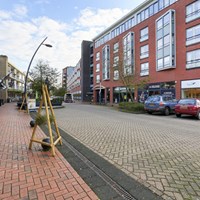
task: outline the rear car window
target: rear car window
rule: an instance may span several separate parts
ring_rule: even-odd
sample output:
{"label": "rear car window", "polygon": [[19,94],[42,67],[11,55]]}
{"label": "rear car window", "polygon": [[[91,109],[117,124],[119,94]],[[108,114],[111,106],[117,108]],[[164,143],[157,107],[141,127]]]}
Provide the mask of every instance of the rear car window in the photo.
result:
{"label": "rear car window", "polygon": [[148,97],[147,101],[155,102],[156,101],[160,101],[160,97],[158,96],[152,96]]}
{"label": "rear car window", "polygon": [[197,102],[193,99],[183,99],[179,101],[179,104],[183,105],[184,104],[191,105],[195,105],[196,103]]}

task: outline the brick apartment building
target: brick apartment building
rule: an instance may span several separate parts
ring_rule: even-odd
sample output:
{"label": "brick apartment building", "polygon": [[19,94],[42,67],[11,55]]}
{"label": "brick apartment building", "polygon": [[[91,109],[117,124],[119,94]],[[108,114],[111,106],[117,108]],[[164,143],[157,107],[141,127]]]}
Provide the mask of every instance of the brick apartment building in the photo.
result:
{"label": "brick apartment building", "polygon": [[147,0],[111,26],[94,38],[94,82],[93,93],[95,102],[99,102],[103,101],[113,103],[117,103],[128,97],[124,86],[119,79],[119,71],[115,68],[121,60],[124,67],[123,71],[125,75],[133,75],[138,82],[146,78],[149,82],[141,89],[134,89],[133,93],[136,101],[142,93],[147,95],[158,94],[168,94],[173,95],[177,99],[185,97],[196,97],[200,98],[200,0]]}

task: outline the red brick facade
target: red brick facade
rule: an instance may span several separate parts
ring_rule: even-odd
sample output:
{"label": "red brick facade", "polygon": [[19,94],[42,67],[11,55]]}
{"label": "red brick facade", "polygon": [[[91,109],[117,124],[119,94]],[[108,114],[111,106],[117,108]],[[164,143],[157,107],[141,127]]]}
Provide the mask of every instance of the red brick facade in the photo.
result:
{"label": "red brick facade", "polygon": [[[200,24],[200,17],[190,22],[186,23],[186,6],[196,1],[192,0],[179,0],[145,20],[126,31],[114,38],[105,43],[97,48],[94,48],[94,88],[96,85],[96,90],[94,89],[94,101],[98,101],[99,88],[95,78],[97,74],[100,74],[101,83],[102,87],[102,95],[106,95],[104,97],[108,102],[113,103],[113,88],[123,85],[118,81],[113,80],[113,70],[112,72],[113,64],[113,45],[117,42],[119,42],[119,56],[122,51],[122,46],[123,38],[126,34],[130,32],[134,32],[134,37],[135,45],[134,43],[135,65],[135,78],[137,75],[137,79],[142,79],[145,77],[140,77],[141,63],[149,62],[149,84],[167,82],[173,81],[175,84],[175,97],[178,99],[182,97],[181,92],[181,81],[189,80],[193,80],[200,79],[200,68],[186,69],[186,52],[197,49],[200,49],[200,43],[196,43],[192,45],[186,46],[186,29],[194,26]],[[156,71],[156,20],[170,9],[175,10],[175,31],[176,61],[175,68],[172,68],[160,71]],[[102,48],[106,45],[110,45],[110,80],[102,80]],[[149,58],[140,59],[140,47],[146,44],[150,45],[149,46]],[[149,29],[148,39],[140,43],[140,30],[146,27]],[[96,72],[96,64],[100,61],[100,72]],[[100,51],[100,60],[96,62],[96,53]],[[104,88],[110,89],[110,94],[106,97],[107,93]],[[135,89],[134,94],[136,100],[138,97],[138,93]]]}

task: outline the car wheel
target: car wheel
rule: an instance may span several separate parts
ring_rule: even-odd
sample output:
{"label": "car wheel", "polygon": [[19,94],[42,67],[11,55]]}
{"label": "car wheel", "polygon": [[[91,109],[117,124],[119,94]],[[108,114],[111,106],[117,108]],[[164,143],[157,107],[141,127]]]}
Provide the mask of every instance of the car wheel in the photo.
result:
{"label": "car wheel", "polygon": [[168,107],[166,107],[164,111],[164,113],[167,117],[170,113],[170,111]]}
{"label": "car wheel", "polygon": [[197,119],[200,120],[200,111],[198,111],[197,114]]}
{"label": "car wheel", "polygon": [[175,116],[180,118],[181,116],[181,114],[175,114],[177,115]]}

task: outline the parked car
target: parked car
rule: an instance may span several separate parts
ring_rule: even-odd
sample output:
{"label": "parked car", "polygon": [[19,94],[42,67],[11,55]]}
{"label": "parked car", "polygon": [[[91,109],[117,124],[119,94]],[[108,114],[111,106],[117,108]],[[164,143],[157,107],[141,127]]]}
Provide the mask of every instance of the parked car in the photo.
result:
{"label": "parked car", "polygon": [[184,98],[186,99],[181,99],[177,102],[179,103],[175,106],[175,113],[177,117],[181,117],[182,114],[190,115],[194,116],[198,119],[200,120],[200,100],[195,98]]}
{"label": "parked car", "polygon": [[144,103],[144,109],[150,114],[152,114],[154,112],[160,112],[166,115],[170,115],[169,114],[174,112],[175,106],[177,104],[177,100],[175,99],[170,95],[171,96],[163,95],[152,95],[151,97],[150,95]]}

